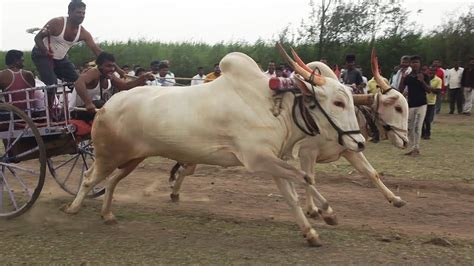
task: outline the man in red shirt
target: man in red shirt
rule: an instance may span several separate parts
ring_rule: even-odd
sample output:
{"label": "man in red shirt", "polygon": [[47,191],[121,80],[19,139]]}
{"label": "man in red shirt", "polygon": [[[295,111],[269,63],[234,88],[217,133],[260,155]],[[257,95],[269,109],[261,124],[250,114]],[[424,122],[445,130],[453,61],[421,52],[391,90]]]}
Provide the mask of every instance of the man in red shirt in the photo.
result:
{"label": "man in red shirt", "polygon": [[436,114],[440,114],[442,101],[446,92],[446,85],[445,87],[446,82],[445,78],[446,74],[446,69],[445,71],[442,67],[441,69],[442,62],[438,59],[434,59],[436,60],[433,60],[431,66],[433,66],[437,69],[435,75],[441,79],[442,81],[442,85],[441,92],[438,92],[437,95],[436,99],[435,110]]}
{"label": "man in red shirt", "polygon": [[[34,76],[30,71],[23,70],[23,65],[24,59],[23,52],[16,50],[11,50],[6,53],[5,59],[5,63],[8,67],[8,68],[0,72],[0,88],[3,92],[8,91],[10,92],[22,90],[23,89],[35,87],[35,83]],[[6,95],[4,100],[7,102],[13,102],[13,105],[23,110],[34,107],[34,91],[30,91],[28,94],[30,100],[28,105],[26,101],[26,92],[13,93],[9,95]]]}

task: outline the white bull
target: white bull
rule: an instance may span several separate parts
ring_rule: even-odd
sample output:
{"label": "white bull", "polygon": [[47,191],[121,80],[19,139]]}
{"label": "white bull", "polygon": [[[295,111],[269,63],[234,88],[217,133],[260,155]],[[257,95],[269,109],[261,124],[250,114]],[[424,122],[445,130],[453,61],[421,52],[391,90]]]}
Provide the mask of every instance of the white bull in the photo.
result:
{"label": "white bull", "polygon": [[[380,179],[378,174],[365,157],[363,153],[350,150],[339,144],[337,139],[318,135],[313,137],[308,136],[299,144],[298,158],[300,159],[301,169],[310,175],[314,183],[315,173],[315,163],[327,163],[336,161],[342,156],[348,160],[354,168],[362,174],[370,179],[382,193],[388,201],[396,207],[401,207],[407,203],[389,190]],[[407,142],[408,106],[407,102],[402,94],[386,85],[380,76],[378,69],[378,64],[373,51],[372,60],[373,72],[376,80],[380,85],[381,91],[374,95],[353,95],[355,104],[368,105],[376,115],[375,120],[381,133],[384,132],[393,145],[399,148],[406,148]],[[179,170],[177,179],[175,181],[177,166],[171,171],[170,181],[172,188],[171,198],[174,202],[179,200],[179,191],[185,176],[193,174],[196,168],[196,164],[183,164],[183,169]],[[337,81],[337,77],[331,69],[323,63],[319,62],[313,62],[307,65],[311,69],[318,69],[323,76]],[[311,195],[308,190],[306,197],[306,206],[307,214],[311,217],[317,217],[321,211],[317,208]],[[337,221],[323,216],[324,220],[329,224],[336,224]],[[157,183],[155,183],[148,188],[147,194],[156,187]]]}
{"label": "white bull", "polygon": [[[396,207],[402,207],[407,203],[397,196],[384,185],[377,172],[371,165],[362,152],[355,152],[347,149],[336,142],[338,141],[328,141],[319,136],[306,138],[301,144],[298,154],[302,170],[309,174],[311,178],[315,178],[315,163],[327,163],[336,161],[342,156],[359,172],[363,175],[369,178],[391,204]],[[395,147],[402,148],[406,148],[408,140],[407,137],[408,115],[408,105],[406,100],[401,93],[394,89],[384,82],[380,76],[376,59],[375,54],[373,51],[372,60],[373,74],[381,90],[377,94],[364,97],[353,96],[356,103],[360,102],[369,106],[375,114],[375,121],[380,132],[385,132],[388,138]],[[324,64],[319,62],[308,64],[310,68],[316,67],[320,69],[323,76],[334,79],[338,79],[331,69]],[[307,192],[306,203],[307,214],[313,217],[317,216],[320,211],[315,205],[311,195]]]}
{"label": "white bull", "polygon": [[[97,113],[92,130],[92,138],[95,149],[96,160],[87,172],[76,197],[72,203],[63,210],[67,213],[77,213],[88,191],[96,184],[110,175],[107,185],[101,213],[106,222],[114,222],[115,218],[110,209],[113,192],[118,182],[126,176],[144,159],[151,156],[160,156],[183,162],[225,166],[244,166],[249,170],[268,177],[272,177],[289,204],[304,235],[310,245],[321,246],[318,234],[311,226],[298,202],[293,183],[307,187],[312,196],[322,203],[322,216],[330,219],[334,213],[328,203],[317,190],[306,173],[290,165],[280,158],[291,153],[296,143],[304,138],[305,134],[299,130],[292,118],[290,109],[296,96],[289,93],[283,97],[282,105],[286,109],[276,118],[270,111],[273,104],[272,93],[268,88],[268,79],[249,56],[241,53],[232,53],[225,56],[219,64],[224,75],[211,83],[189,87],[141,87],[115,94]],[[352,98],[348,89],[335,80],[312,75],[292,61],[297,72],[312,83],[300,81],[299,88],[309,94],[308,88],[314,89],[314,93],[304,97],[302,102],[310,117],[316,120],[322,134],[328,138],[337,138],[336,128],[346,132],[358,130]],[[351,150],[358,151],[363,150],[365,140],[360,133],[342,134],[343,145]],[[306,106],[314,105],[316,97],[321,108],[310,109]]]}

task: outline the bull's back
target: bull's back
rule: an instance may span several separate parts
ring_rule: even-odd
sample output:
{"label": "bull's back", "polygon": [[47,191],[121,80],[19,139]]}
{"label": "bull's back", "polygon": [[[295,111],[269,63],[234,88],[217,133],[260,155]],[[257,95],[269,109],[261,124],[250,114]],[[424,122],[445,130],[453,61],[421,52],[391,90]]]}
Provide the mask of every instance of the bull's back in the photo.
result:
{"label": "bull's back", "polygon": [[103,108],[103,112],[98,115],[93,135],[95,142],[107,143],[115,149],[122,149],[114,152],[125,152],[135,157],[160,155],[173,159],[198,163],[207,163],[218,161],[220,165],[238,165],[239,161],[235,157],[237,142],[236,138],[244,138],[249,134],[248,127],[258,129],[255,125],[260,118],[251,112],[256,111],[251,108],[247,110],[244,102],[236,95],[232,95],[232,91],[209,90],[207,86],[182,88],[172,88],[140,87],[114,95]]}

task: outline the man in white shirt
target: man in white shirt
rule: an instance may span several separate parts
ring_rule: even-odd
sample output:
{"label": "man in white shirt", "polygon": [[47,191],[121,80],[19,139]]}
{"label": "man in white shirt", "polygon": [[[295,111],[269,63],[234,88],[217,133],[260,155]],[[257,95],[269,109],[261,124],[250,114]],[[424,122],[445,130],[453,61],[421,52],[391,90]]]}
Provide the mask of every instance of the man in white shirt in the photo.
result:
{"label": "man in white shirt", "polygon": [[401,57],[399,70],[393,75],[390,81],[391,87],[392,87],[398,90],[403,93],[403,92],[405,88],[399,88],[401,79],[402,79],[402,76],[406,76],[411,73],[412,70],[410,66],[410,56],[405,55]]}
{"label": "man in white shirt", "polygon": [[193,77],[191,81],[191,86],[202,84],[203,84],[206,77],[205,73],[204,75],[204,71],[203,67],[198,67],[197,70],[198,74]]}
{"label": "man in white shirt", "polygon": [[449,114],[454,114],[455,103],[457,106],[457,110],[458,114],[462,114],[463,102],[463,93],[461,89],[461,80],[464,68],[460,67],[460,61],[454,61],[454,67],[446,71],[448,79],[447,80],[449,90],[448,91],[450,105],[450,109]]}
{"label": "man in white shirt", "polygon": [[171,64],[169,60],[167,59],[162,60],[160,63],[163,63],[167,65],[168,65],[168,74],[173,78],[175,78],[175,74],[174,73],[170,71]]}
{"label": "man in white shirt", "polygon": [[170,74],[168,65],[165,63],[160,63],[158,67],[158,76],[155,76],[155,81],[157,82],[157,86],[174,86],[176,82],[174,78],[174,74],[172,75]]}
{"label": "man in white shirt", "polygon": [[268,64],[268,70],[265,72],[264,72],[266,76],[270,78],[275,77],[276,77],[276,71],[275,73],[276,66],[274,61],[270,61]]}

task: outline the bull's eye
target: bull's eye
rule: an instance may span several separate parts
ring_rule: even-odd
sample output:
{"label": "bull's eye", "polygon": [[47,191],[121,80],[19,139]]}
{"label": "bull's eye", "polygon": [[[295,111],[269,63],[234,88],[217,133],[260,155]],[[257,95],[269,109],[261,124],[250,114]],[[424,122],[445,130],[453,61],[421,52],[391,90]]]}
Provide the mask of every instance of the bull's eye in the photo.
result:
{"label": "bull's eye", "polygon": [[340,101],[336,101],[335,100],[334,105],[341,108],[345,108],[345,106],[344,102]]}
{"label": "bull's eye", "polygon": [[402,108],[400,106],[396,106],[395,108],[396,112],[401,113],[402,113]]}

